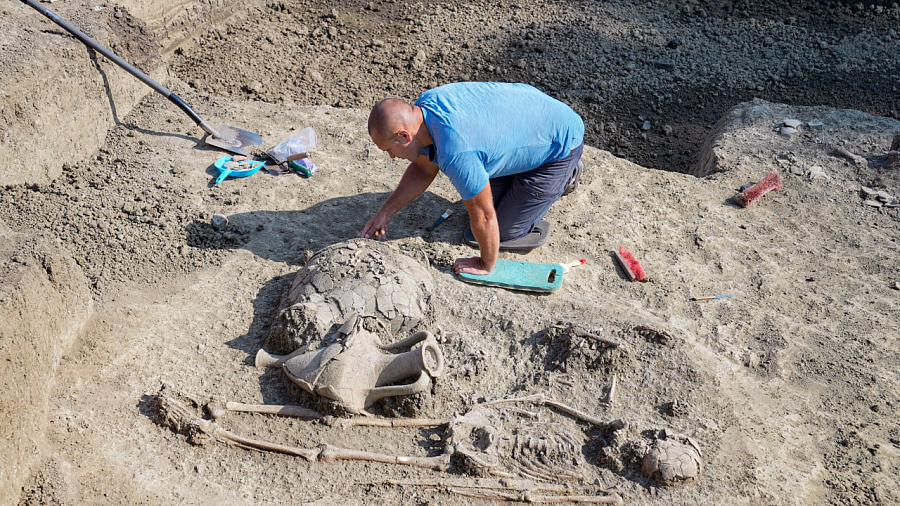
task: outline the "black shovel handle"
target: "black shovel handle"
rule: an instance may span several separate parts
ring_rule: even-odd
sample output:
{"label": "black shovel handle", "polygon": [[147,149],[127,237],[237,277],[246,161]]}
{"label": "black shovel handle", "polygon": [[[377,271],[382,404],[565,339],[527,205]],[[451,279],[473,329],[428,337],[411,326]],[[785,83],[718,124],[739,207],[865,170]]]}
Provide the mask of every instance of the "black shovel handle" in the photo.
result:
{"label": "black shovel handle", "polygon": [[81,41],[86,45],[100,53],[113,62],[118,65],[168,99],[183,111],[199,126],[206,132],[220,139],[222,137],[210,126],[186,103],[179,97],[164,86],[154,80],[137,68],[118,56],[107,48],[85,34],[75,27],[35,0],[20,0],[41,13]]}

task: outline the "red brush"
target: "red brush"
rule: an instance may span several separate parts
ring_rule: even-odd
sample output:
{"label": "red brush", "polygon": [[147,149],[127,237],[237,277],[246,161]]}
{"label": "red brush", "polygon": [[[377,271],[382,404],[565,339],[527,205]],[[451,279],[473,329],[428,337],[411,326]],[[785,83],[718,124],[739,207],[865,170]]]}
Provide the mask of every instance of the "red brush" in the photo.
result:
{"label": "red brush", "polygon": [[646,273],[643,269],[640,264],[629,251],[620,246],[619,251],[614,253],[622,268],[628,276],[631,281],[646,281],[647,277]]}
{"label": "red brush", "polygon": [[771,190],[782,189],[782,177],[775,171],[771,171],[758,183],[742,191],[734,197],[734,201],[742,207],[748,207],[754,201],[758,199]]}

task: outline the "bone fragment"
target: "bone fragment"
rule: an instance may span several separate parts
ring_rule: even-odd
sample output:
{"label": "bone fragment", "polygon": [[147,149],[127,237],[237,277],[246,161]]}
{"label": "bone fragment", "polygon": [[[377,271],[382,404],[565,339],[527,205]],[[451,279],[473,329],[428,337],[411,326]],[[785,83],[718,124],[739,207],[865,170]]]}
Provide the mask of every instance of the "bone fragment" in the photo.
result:
{"label": "bone fragment", "polygon": [[835,153],[846,158],[850,160],[855,164],[860,166],[864,166],[867,164],[867,160],[863,157],[851,152],[843,147],[839,146],[835,148]]}
{"label": "bone fragment", "polygon": [[570,482],[579,482],[584,480],[583,476],[566,472],[558,468],[554,468],[542,463],[538,460],[530,459],[524,459],[518,463],[521,470],[542,481],[551,482],[565,481]]}
{"label": "bone fragment", "polygon": [[613,374],[610,387],[608,392],[606,401],[605,401],[607,405],[612,405],[615,396],[617,385],[617,375]]}
{"label": "bone fragment", "polygon": [[242,437],[218,426],[214,423],[204,420],[196,420],[195,423],[206,433],[218,440],[228,443],[233,443],[246,448],[275,452],[295,456],[299,456],[309,461],[320,461],[328,463],[340,460],[354,460],[414,466],[442,472],[449,468],[449,456],[424,457],[393,456],[369,452],[346,449],[325,444],[316,449],[299,448]]}
{"label": "bone fragment", "polygon": [[567,495],[543,495],[535,494],[530,491],[514,492],[513,493],[488,490],[471,490],[460,488],[450,488],[449,491],[456,494],[468,497],[475,498],[532,503],[561,503],[578,502],[596,504],[611,504],[621,506],[625,503],[618,494],[613,494],[605,496]]}
{"label": "bone fragment", "polygon": [[157,397],[157,403],[163,406],[162,414],[166,417],[165,424],[178,432],[199,433],[218,441],[228,444],[232,444],[243,448],[274,452],[301,457],[309,461],[332,462],[338,460],[358,460],[414,466],[444,472],[449,469],[450,454],[445,454],[434,457],[420,457],[394,456],[362,451],[351,450],[327,445],[322,445],[315,449],[294,447],[244,437],[226,430],[214,422],[197,417],[193,412],[173,397],[162,390]]}
{"label": "bone fragment", "polygon": [[280,416],[301,418],[314,419],[322,419],[324,416],[313,410],[293,405],[260,405],[246,404],[234,402],[227,402],[225,406],[228,411],[255,413],[268,414],[272,414]]}
{"label": "bone fragment", "polygon": [[391,428],[408,427],[435,427],[449,424],[449,420],[445,419],[395,419],[373,418],[342,418],[327,416],[323,420],[328,426],[334,426],[344,429],[351,427],[365,426]]}
{"label": "bone fragment", "polygon": [[406,465],[444,472],[449,469],[449,455],[442,455],[434,457],[425,457],[393,456],[364,451],[345,449],[326,444],[321,447],[321,451],[318,455],[318,460],[325,462],[333,462],[339,460],[353,460]]}
{"label": "bone fragment", "polygon": [[464,479],[429,479],[425,478],[416,480],[403,480],[389,479],[380,483],[401,486],[412,486],[446,488],[451,487],[458,487],[472,489],[528,490],[545,492],[562,493],[571,492],[571,487],[566,485],[538,483],[532,480],[518,479],[496,479],[486,478]]}
{"label": "bone fragment", "polygon": [[544,393],[534,395],[516,398],[498,400],[486,402],[482,405],[494,405],[506,403],[525,402],[531,402],[542,405],[551,406],[571,416],[576,419],[595,426],[601,429],[619,430],[625,427],[625,423],[621,420],[615,420],[608,422],[599,419],[553,399],[546,398]]}
{"label": "bone fragment", "polygon": [[579,326],[571,323],[564,323],[560,322],[553,325],[553,327],[566,330],[578,337],[583,337],[592,339],[609,346],[614,347],[618,347],[622,345],[622,342],[616,339],[602,336],[588,332]]}
{"label": "bone fragment", "polygon": [[534,479],[539,481],[550,482],[554,482],[554,477],[535,468],[528,462],[522,461],[517,462],[513,462],[512,465],[520,474]]}

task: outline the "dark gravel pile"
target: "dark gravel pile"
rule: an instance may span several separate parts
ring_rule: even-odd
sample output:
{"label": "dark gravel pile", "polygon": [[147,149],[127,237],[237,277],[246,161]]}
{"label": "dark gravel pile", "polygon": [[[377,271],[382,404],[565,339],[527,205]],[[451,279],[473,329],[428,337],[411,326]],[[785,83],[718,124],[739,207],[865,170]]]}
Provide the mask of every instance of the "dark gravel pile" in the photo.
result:
{"label": "dark gravel pile", "polygon": [[[197,189],[187,187],[172,173],[184,169],[161,160],[148,164],[153,158],[143,147],[141,136],[123,127],[112,130],[106,146],[115,146],[114,151],[131,153],[128,159],[118,158],[105,148],[95,157],[64,168],[60,177],[48,185],[19,185],[7,187],[0,194],[0,219],[11,229],[37,231],[47,234],[70,252],[85,274],[95,294],[101,296],[111,284],[119,282],[137,282],[150,283],[220,262],[219,249],[233,247],[241,242],[240,234],[226,226],[218,230],[212,226],[212,217],[196,200]],[[162,99],[151,97],[151,103],[161,103]]]}
{"label": "dark gravel pile", "polygon": [[803,0],[794,2],[768,1],[530,2],[476,0],[462,4],[446,1],[408,3],[391,0],[370,1],[354,0],[337,5],[331,2],[271,1],[227,25],[212,28],[200,36],[194,46],[179,49],[172,62],[175,73],[201,92],[246,100],[368,108],[377,100],[391,95],[413,100],[425,88],[462,79],[528,82],[571,104],[587,121],[587,143],[649,167],[686,172],[710,126],[732,106],[756,97],[772,102],[857,109],[876,115],[900,116],[900,10],[896,3],[878,2],[858,3]]}

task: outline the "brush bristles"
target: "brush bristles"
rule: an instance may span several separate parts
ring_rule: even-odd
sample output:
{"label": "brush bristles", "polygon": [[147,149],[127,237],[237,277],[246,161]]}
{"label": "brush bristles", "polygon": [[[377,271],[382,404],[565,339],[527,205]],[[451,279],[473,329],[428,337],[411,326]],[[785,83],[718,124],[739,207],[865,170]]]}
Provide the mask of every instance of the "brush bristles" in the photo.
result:
{"label": "brush bristles", "polygon": [[622,246],[620,246],[619,253],[626,263],[630,271],[634,274],[635,280],[640,281],[645,281],[647,277],[646,273],[643,269],[640,264],[632,254]]}
{"label": "brush bristles", "polygon": [[742,207],[747,207],[753,202],[761,197],[768,192],[782,188],[782,177],[776,172],[771,170],[761,181],[739,193],[734,198],[735,202]]}

